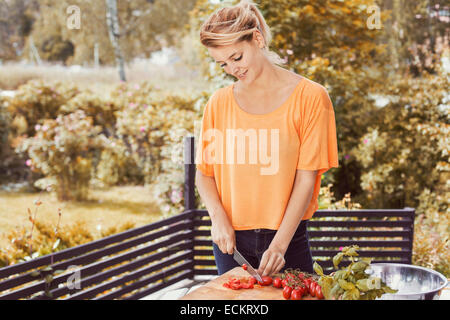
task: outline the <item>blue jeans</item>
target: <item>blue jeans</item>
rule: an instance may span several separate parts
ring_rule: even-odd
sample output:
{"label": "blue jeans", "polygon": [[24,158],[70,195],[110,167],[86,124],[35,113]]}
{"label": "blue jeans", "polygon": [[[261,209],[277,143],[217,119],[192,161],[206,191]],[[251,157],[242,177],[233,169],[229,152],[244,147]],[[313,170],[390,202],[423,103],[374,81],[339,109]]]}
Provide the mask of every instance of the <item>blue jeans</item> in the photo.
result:
{"label": "blue jeans", "polygon": [[[267,250],[271,242],[275,235],[277,230],[263,229],[255,229],[251,230],[235,230],[236,242],[236,248],[255,269],[258,269],[263,253]],[[307,232],[307,220],[302,220],[293,237],[284,256],[285,260],[285,264],[281,272],[288,268],[299,269],[306,272],[313,273],[313,264]],[[218,274],[220,275],[238,266],[238,263],[234,260],[232,255],[222,253],[217,245],[213,242],[213,251],[215,258],[216,265],[218,269]]]}

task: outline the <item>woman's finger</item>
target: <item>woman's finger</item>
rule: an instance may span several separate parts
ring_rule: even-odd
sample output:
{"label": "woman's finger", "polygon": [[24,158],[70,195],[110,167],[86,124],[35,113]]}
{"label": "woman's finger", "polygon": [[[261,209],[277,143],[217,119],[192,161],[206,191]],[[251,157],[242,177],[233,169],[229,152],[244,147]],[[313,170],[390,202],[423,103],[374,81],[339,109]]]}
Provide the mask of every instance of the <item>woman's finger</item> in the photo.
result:
{"label": "woman's finger", "polygon": [[226,243],[225,241],[221,239],[220,242],[220,246],[219,244],[220,249],[223,254],[227,254],[227,250]]}
{"label": "woman's finger", "polygon": [[235,244],[234,243],[232,239],[229,239],[227,242],[226,246],[226,250],[229,255],[233,254]]}
{"label": "woman's finger", "polygon": [[267,276],[271,274],[275,263],[276,263],[276,255],[275,257],[272,253],[271,255],[267,255],[269,256],[268,261],[265,267],[263,272],[263,276]]}
{"label": "woman's finger", "polygon": [[268,260],[267,251],[263,253],[260,264],[258,268],[258,273],[261,275],[263,275],[263,273],[266,267]]}
{"label": "woman's finger", "polygon": [[277,264],[275,269],[274,267],[273,273],[277,273],[284,267],[285,263],[285,262],[284,258],[279,258]]}

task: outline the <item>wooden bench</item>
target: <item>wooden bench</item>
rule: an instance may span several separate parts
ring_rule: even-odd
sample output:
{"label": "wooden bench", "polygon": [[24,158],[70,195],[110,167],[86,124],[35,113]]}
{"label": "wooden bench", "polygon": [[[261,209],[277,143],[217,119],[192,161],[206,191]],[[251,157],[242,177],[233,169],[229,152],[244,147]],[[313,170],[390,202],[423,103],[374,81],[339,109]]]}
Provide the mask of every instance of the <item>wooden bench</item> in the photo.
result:
{"label": "wooden bench", "polygon": [[[308,233],[312,256],[324,269],[326,273],[333,272],[332,257],[337,254],[343,246],[359,245],[359,256],[372,258],[374,263],[380,263],[387,262],[411,264],[412,254],[414,214],[414,209],[410,208],[394,210],[318,210],[308,224]],[[208,247],[212,245],[210,238],[210,221],[206,210],[199,210],[193,223],[195,227],[194,234],[194,247]],[[195,267],[194,274],[211,274],[208,268],[215,265],[214,260],[211,261],[212,249],[208,248],[194,249]],[[344,260],[340,266],[348,265],[349,261]]]}
{"label": "wooden bench", "polygon": [[[194,140],[189,136],[185,141],[185,211],[177,215],[142,227],[136,228],[82,245],[0,269],[0,299],[140,299],[185,279],[196,279],[201,275],[217,275],[210,236],[210,221],[207,211],[196,209],[195,202],[195,187]],[[313,258],[317,260],[328,273],[332,271],[331,259],[343,246],[358,244],[360,256],[374,258],[374,262],[391,262],[411,264],[415,211],[411,208],[382,210],[318,210],[309,222],[308,229]]]}

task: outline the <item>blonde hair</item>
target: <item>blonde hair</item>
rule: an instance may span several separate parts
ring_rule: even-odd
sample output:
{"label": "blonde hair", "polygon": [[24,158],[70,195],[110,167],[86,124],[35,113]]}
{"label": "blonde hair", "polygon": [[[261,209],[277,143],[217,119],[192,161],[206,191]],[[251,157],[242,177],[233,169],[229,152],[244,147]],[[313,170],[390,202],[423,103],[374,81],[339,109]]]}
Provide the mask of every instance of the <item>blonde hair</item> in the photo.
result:
{"label": "blonde hair", "polygon": [[253,34],[255,30],[259,31],[262,35],[264,39],[264,53],[271,62],[275,64],[284,65],[284,60],[279,57],[279,55],[269,49],[269,45],[272,39],[272,37],[269,26],[267,25],[263,16],[253,1],[249,0],[241,0],[239,4],[229,7],[224,7],[216,10],[203,24],[200,29],[200,41],[206,47],[217,47],[229,45],[242,41],[246,41],[250,42],[253,38]]}

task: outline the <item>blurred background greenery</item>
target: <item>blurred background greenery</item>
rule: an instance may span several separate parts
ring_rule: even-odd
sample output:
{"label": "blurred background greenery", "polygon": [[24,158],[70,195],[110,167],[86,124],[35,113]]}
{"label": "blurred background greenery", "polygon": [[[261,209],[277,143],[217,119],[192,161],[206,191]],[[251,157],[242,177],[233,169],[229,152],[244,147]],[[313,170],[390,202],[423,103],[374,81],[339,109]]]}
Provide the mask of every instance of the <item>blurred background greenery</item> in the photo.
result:
{"label": "blurred background greenery", "polygon": [[[67,241],[61,245],[67,247],[179,213],[183,210],[183,136],[194,133],[194,124],[201,119],[205,103],[213,92],[235,80],[217,67],[199,42],[199,26],[219,6],[235,4],[239,1],[179,0],[88,1],[84,0],[5,0],[0,3],[0,198],[1,264],[6,265],[29,256],[27,238],[33,218],[40,209],[34,247],[42,250],[36,254],[48,254],[52,236],[47,227],[57,223],[60,208]],[[415,208],[417,213],[413,262],[442,272],[450,277],[450,260],[448,242],[450,232],[449,95],[450,50],[449,45],[449,4],[443,0],[261,0],[256,1],[273,33],[271,48],[285,60],[289,69],[325,86],[333,102],[336,118],[340,167],[329,171],[323,177],[320,204],[321,208]],[[112,35],[106,12],[116,14],[118,33]],[[111,10],[111,3],[116,3],[117,11]],[[43,204],[32,204],[37,197]]]}

